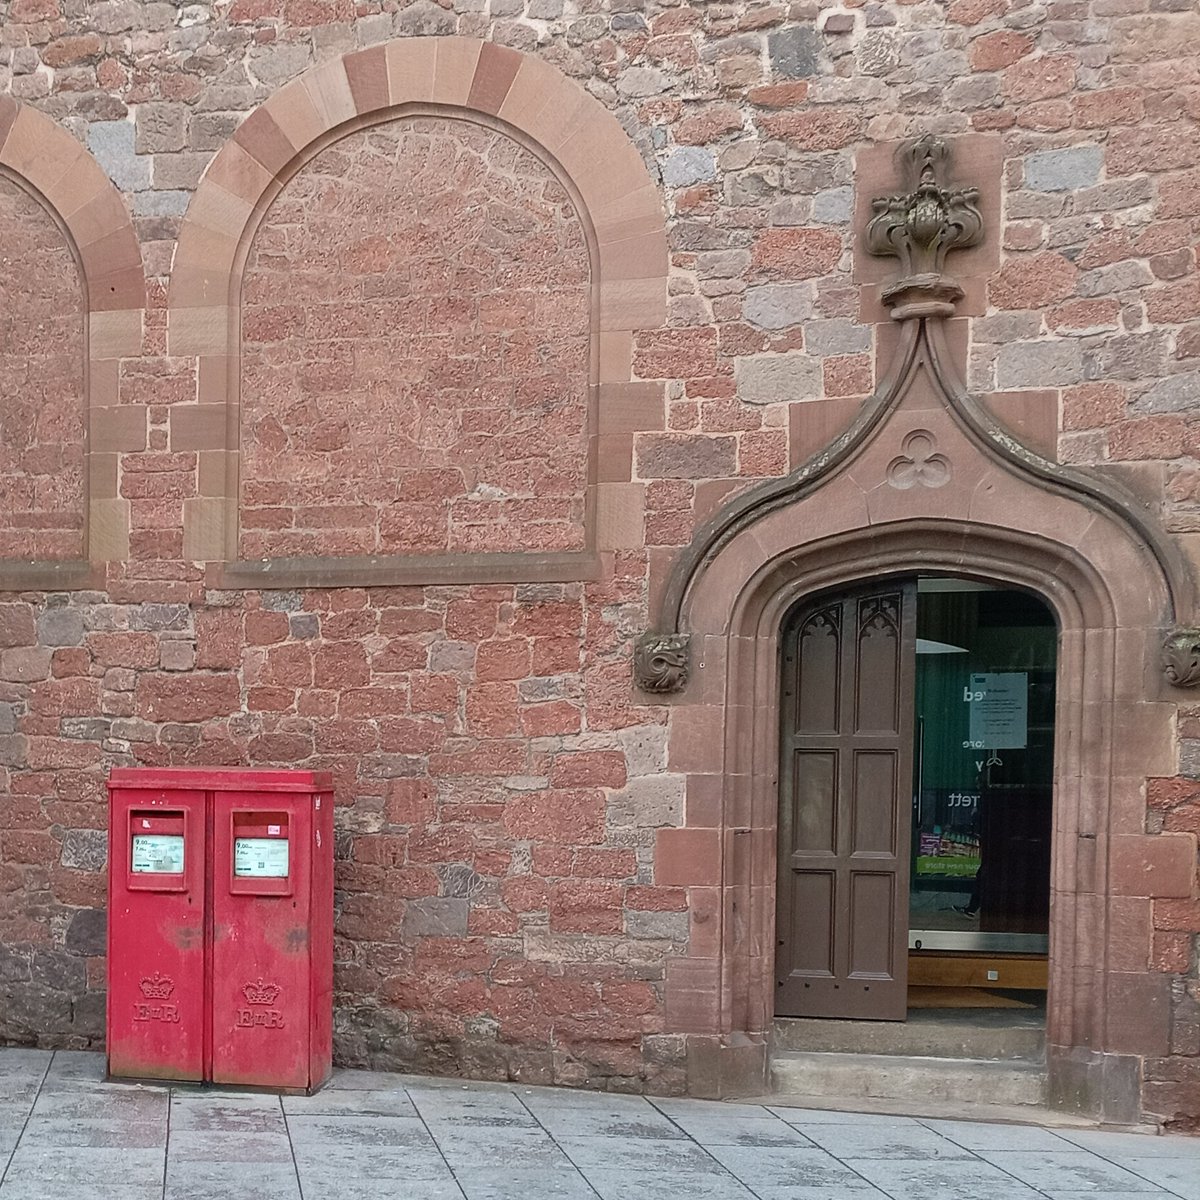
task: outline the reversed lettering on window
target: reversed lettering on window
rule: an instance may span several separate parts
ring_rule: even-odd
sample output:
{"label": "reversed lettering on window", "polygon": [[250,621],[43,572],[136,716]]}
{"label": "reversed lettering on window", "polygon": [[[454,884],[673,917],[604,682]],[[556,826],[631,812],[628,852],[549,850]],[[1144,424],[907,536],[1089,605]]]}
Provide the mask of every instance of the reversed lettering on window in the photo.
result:
{"label": "reversed lettering on window", "polygon": [[287,839],[262,838],[236,838],[234,852],[234,874],[238,877],[286,878],[289,872],[289,843]]}

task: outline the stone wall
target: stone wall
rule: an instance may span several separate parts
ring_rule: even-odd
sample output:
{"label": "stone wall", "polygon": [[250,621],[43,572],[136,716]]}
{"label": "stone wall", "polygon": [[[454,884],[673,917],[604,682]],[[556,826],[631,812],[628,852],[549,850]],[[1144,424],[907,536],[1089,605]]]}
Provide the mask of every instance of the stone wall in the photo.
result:
{"label": "stone wall", "polygon": [[240,552],[243,557],[581,550],[587,489],[590,271],[585,231],[563,186],[543,163],[505,135],[460,121],[434,118],[389,122],[346,137],[316,155],[289,181],[256,228],[242,285]]}
{"label": "stone wall", "polygon": [[[126,546],[83,591],[11,591],[0,609],[0,1037],[90,1045],[102,1036],[104,767],[112,763],[254,763],[333,769],[338,789],[338,1051],[342,1060],[670,1091],[684,1087],[684,1037],[664,1016],[664,959],[711,933],[720,880],[698,871],[656,876],[658,832],[684,823],[685,775],[666,759],[669,709],[632,691],[628,652],[675,551],[731,492],[800,463],[844,427],[870,390],[895,337],[876,296],[891,267],[866,260],[855,244],[871,195],[897,188],[890,143],[924,130],[965,138],[960,181],[983,188],[989,241],[960,256],[969,291],[954,335],[964,378],[1029,445],[1074,464],[1104,465],[1139,489],[1191,553],[1200,497],[1194,447],[1200,403],[1200,330],[1195,247],[1200,208],[1200,16],[1182,0],[954,0],[950,3],[649,3],[626,0],[496,0],[194,4],[12,0],[0,4],[0,89],[52,118],[95,156],[121,193],[140,243],[147,278],[145,316],[128,346],[103,324],[105,369],[90,371],[91,403],[107,411],[92,431],[91,503],[105,506],[104,545]],[[565,581],[280,589],[235,589],[184,548],[185,513],[231,465],[194,431],[212,420],[213,361],[168,349],[167,289],[185,214],[203,172],[248,114],[311,66],[394,39],[430,34],[474,37],[529,53],[567,75],[621,122],[661,192],[671,256],[666,326],[590,337],[598,379],[615,363],[627,380],[593,441],[598,482],[621,481],[599,507],[598,578]],[[309,514],[240,524],[243,554],[421,552],[428,544],[510,550],[530,492],[557,499],[544,521],[545,549],[580,545],[580,284],[588,277],[570,204],[553,189],[523,193],[553,273],[527,318],[500,320],[525,355],[482,410],[520,416],[531,357],[554,378],[554,427],[535,403],[529,437],[481,453],[530,473],[514,509],[481,528],[461,515],[478,477],[430,500],[429,521],[386,529],[385,509],[410,492],[412,463],[364,436],[355,413],[413,419],[358,345],[348,388],[287,424],[294,394],[271,386],[302,369],[310,338],[279,340],[255,320],[297,278],[268,259],[290,204],[332,162],[338,201],[353,207],[363,147],[438,135],[441,120],[336,139],[283,188],[248,252],[243,333],[240,501],[245,510],[291,509],[304,490],[291,466],[312,462],[314,485],[347,478],[372,510]],[[1146,1061],[1148,1108],[1164,1115],[1194,1112],[1198,1064],[1196,900],[1149,898],[1124,930],[1131,961],[1170,979],[1162,1052]],[[1146,827],[1195,832],[1190,764],[1200,737],[1184,713],[1180,778],[1154,785]],[[532,187],[541,163],[508,149],[505,186]],[[491,336],[481,310],[444,316],[467,341]],[[408,254],[414,213],[375,230]],[[459,469],[432,423],[411,442]],[[370,236],[369,205],[331,236]],[[472,241],[450,227],[435,254],[453,256]],[[311,436],[335,405],[340,419],[323,448]],[[550,460],[534,433],[558,437]]]}

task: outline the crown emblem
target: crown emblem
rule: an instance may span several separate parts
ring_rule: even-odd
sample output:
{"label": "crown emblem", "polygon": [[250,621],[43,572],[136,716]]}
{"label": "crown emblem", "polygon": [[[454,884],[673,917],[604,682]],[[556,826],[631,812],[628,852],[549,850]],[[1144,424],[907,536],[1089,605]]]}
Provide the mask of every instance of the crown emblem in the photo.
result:
{"label": "crown emblem", "polygon": [[172,979],[156,971],[152,977],[143,977],[140,981],[140,988],[144,996],[148,999],[164,1000],[170,997],[174,989],[174,983]]}
{"label": "crown emblem", "polygon": [[261,977],[255,982],[248,983],[241,988],[247,1002],[252,1005],[272,1005],[280,992],[280,987],[272,983],[267,985]]}

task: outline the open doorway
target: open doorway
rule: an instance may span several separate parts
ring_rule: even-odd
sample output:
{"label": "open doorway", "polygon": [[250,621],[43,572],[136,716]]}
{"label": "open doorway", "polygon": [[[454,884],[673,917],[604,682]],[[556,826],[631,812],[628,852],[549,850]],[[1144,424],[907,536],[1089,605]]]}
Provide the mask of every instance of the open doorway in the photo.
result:
{"label": "open doorway", "polygon": [[969,581],[935,577],[918,579],[915,656],[913,812],[909,883],[909,1008],[1037,1008],[1043,1005],[1047,976],[1057,630],[1053,615],[1041,600],[1027,593]]}
{"label": "open doorway", "polygon": [[1036,1017],[1044,1006],[1047,970],[1057,628],[1049,608],[1029,592],[941,576],[903,578],[803,602],[788,618],[783,639],[776,1015],[900,1021],[924,1010],[1023,1009]]}

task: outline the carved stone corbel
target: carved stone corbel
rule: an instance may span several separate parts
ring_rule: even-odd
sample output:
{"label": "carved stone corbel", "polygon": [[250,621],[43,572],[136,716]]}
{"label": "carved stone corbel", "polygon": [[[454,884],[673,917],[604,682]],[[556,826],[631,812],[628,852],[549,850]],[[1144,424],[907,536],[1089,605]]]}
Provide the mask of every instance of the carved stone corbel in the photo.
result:
{"label": "carved stone corbel", "polygon": [[655,694],[677,693],[683,690],[688,680],[690,664],[690,639],[688,634],[666,634],[644,633],[635,640],[633,662],[635,683],[643,691]]}
{"label": "carved stone corbel", "polygon": [[964,294],[962,287],[942,272],[949,250],[977,245],[983,234],[983,221],[977,205],[980,192],[975,188],[949,190],[940,183],[950,153],[946,142],[933,135],[924,135],[905,148],[914,189],[905,194],[881,197],[872,200],[873,216],[866,228],[866,246],[871,254],[898,257],[904,277],[882,290],[881,298],[897,321],[928,316],[949,317]]}
{"label": "carved stone corbel", "polygon": [[1200,684],[1200,628],[1175,628],[1166,638],[1162,646],[1161,659],[1163,673],[1170,684],[1177,687],[1193,687]]}

